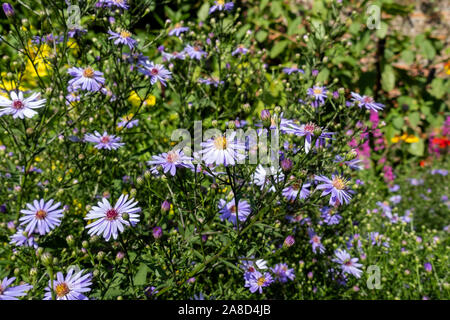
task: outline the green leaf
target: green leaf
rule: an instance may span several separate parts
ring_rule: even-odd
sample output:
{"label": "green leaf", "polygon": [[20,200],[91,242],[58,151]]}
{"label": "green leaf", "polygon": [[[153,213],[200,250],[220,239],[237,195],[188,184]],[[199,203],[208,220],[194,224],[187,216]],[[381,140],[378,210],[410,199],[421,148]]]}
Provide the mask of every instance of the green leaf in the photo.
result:
{"label": "green leaf", "polygon": [[281,3],[275,1],[271,3],[271,11],[274,17],[277,18],[282,15],[284,14],[283,9]]}
{"label": "green leaf", "polygon": [[415,127],[419,124],[420,120],[420,114],[417,112],[412,112],[408,117],[409,121],[413,127]]}
{"label": "green leaf", "polygon": [[437,98],[437,99],[441,99],[446,93],[445,86],[444,88],[444,83],[443,79],[437,78],[436,78],[432,81],[431,85],[431,89],[429,90],[430,94]]}
{"label": "green leaf", "polygon": [[408,65],[413,63],[414,61],[414,53],[410,50],[404,50],[401,55],[401,59]]}
{"label": "green leaf", "polygon": [[201,7],[199,10],[198,15],[199,20],[202,21],[203,21],[208,17],[209,11],[210,6],[208,2],[205,2]]}
{"label": "green leaf", "polygon": [[268,5],[269,1],[270,0],[262,0],[260,4],[260,9],[261,11]]}
{"label": "green leaf", "polygon": [[262,42],[267,38],[268,32],[264,30],[260,30],[256,33],[255,37],[258,42]]}
{"label": "green leaf", "polygon": [[289,42],[288,40],[283,40],[278,42],[272,47],[272,48],[270,52],[270,58],[272,58],[272,59],[278,56],[285,48]]}
{"label": "green leaf", "polygon": [[421,138],[419,141],[415,143],[411,143],[408,150],[411,154],[418,156],[423,156],[424,150],[425,149],[424,142]]}
{"label": "green leaf", "polygon": [[289,26],[287,32],[288,35],[298,34],[300,29],[299,28],[299,27],[301,24],[302,19],[299,17],[298,17],[292,21],[290,21]]}
{"label": "green leaf", "polygon": [[322,83],[329,79],[328,78],[330,73],[330,72],[327,68],[323,68],[317,76],[316,81]]}
{"label": "green leaf", "polygon": [[429,40],[425,40],[420,44],[420,48],[422,53],[427,59],[431,60],[435,57],[436,53],[436,51],[433,45]]}
{"label": "green leaf", "polygon": [[137,285],[142,285],[146,284],[146,279],[148,271],[150,270],[146,264],[141,263],[137,272],[134,278],[134,284]]}
{"label": "green leaf", "polygon": [[390,91],[394,89],[395,85],[395,77],[394,70],[391,65],[386,65],[382,73],[381,81],[383,90],[388,91]]}
{"label": "green leaf", "polygon": [[403,118],[399,116],[398,116],[393,119],[392,123],[394,127],[395,128],[399,130],[402,129],[404,122]]}
{"label": "green leaf", "polygon": [[376,34],[377,37],[381,39],[385,38],[386,35],[388,30],[388,24],[383,21],[379,24],[379,29],[377,29]]}

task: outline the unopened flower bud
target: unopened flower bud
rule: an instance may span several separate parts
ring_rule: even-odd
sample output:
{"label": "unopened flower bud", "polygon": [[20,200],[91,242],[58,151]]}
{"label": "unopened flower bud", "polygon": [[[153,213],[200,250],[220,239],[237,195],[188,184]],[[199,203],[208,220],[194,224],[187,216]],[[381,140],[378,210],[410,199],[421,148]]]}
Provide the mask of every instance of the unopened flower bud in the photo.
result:
{"label": "unopened flower bud", "polygon": [[69,246],[73,246],[75,242],[74,237],[72,235],[68,235],[66,238],[66,241]]}
{"label": "unopened flower bud", "polygon": [[11,17],[14,16],[15,13],[13,7],[12,8],[11,4],[7,3],[3,3],[2,5],[3,9],[4,12],[7,17]]}
{"label": "unopened flower bud", "polygon": [[120,252],[117,252],[115,260],[117,262],[121,261],[124,257],[125,256],[124,252],[118,251]]}
{"label": "unopened flower bud", "polygon": [[103,260],[105,256],[105,252],[101,251],[100,250],[97,254],[97,259],[98,261],[102,261]]}
{"label": "unopened flower bud", "polygon": [[292,169],[293,163],[291,159],[287,158],[286,158],[281,161],[281,166],[282,170],[286,173],[290,171]]}
{"label": "unopened flower bud", "polygon": [[41,259],[42,263],[46,266],[50,266],[52,263],[53,258],[51,254],[48,252],[46,252],[41,255]]}
{"label": "unopened flower bud", "polygon": [[162,202],[161,206],[161,210],[162,212],[166,212],[170,210],[170,203],[166,200]]}
{"label": "unopened flower bud", "polygon": [[347,153],[345,158],[346,158],[347,161],[350,161],[356,158],[358,154],[357,154],[356,150],[353,149],[351,150]]}
{"label": "unopened flower bud", "polygon": [[291,235],[290,235],[285,238],[284,244],[286,247],[290,247],[295,244],[295,238]]}
{"label": "unopened flower bud", "polygon": [[152,233],[154,238],[157,239],[161,238],[162,234],[162,230],[161,227],[154,227]]}
{"label": "unopened flower bud", "polygon": [[317,126],[314,130],[314,135],[318,137],[319,136],[322,134],[322,128],[318,127]]}

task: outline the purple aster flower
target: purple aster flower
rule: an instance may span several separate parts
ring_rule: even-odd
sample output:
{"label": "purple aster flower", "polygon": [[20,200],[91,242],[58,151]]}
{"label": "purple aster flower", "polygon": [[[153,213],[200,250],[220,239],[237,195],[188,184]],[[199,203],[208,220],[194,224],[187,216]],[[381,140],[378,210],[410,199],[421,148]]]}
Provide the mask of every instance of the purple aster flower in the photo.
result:
{"label": "purple aster flower", "polygon": [[151,157],[154,159],[147,162],[148,165],[154,165],[151,169],[152,173],[158,174],[157,168],[160,166],[162,167],[164,173],[170,172],[171,176],[175,176],[177,168],[193,168],[192,161],[192,157],[186,156],[182,150],[178,149],[179,150],[172,150],[166,153],[164,153]]}
{"label": "purple aster flower", "polygon": [[355,159],[346,161],[342,156],[338,155],[337,154],[333,162],[340,163],[340,165],[344,164],[348,166],[350,169],[358,171],[363,169],[362,160],[358,159]]}
{"label": "purple aster flower", "polygon": [[389,199],[393,204],[397,204],[400,203],[402,198],[401,195],[396,195],[389,198]]}
{"label": "purple aster flower", "polygon": [[267,263],[268,262],[263,259],[254,260],[254,255],[249,258],[253,260],[244,259],[246,260],[241,260],[240,268],[244,270],[244,279],[247,280],[251,277],[251,274],[258,270],[263,270],[267,269]]}
{"label": "purple aster flower", "polygon": [[308,234],[310,238],[310,241],[309,241],[312,246],[312,251],[317,254],[317,249],[321,255],[323,253],[325,252],[325,248],[321,242],[321,237],[318,236],[312,229],[308,229]]}
{"label": "purple aster flower", "polygon": [[15,234],[11,236],[11,239],[10,244],[17,246],[32,247],[36,249],[38,248],[38,244],[35,241],[34,236],[30,233],[25,232],[23,228],[19,228]]}
{"label": "purple aster flower", "polygon": [[112,32],[114,31],[109,30],[108,33],[112,36],[107,39],[114,40],[114,44],[116,45],[121,44],[127,45],[130,49],[130,50],[134,49],[137,42],[135,39],[131,38],[131,34],[132,35],[129,31],[125,30],[120,31],[120,33]]}
{"label": "purple aster flower", "polygon": [[244,54],[248,53],[249,50],[248,49],[243,46],[245,45],[239,45],[232,53],[231,55],[234,56],[238,54],[244,55]]}
{"label": "purple aster flower", "polygon": [[268,286],[275,281],[273,279],[269,272],[266,272],[263,274],[258,271],[254,271],[256,272],[251,273],[250,278],[245,280],[245,284],[244,286],[249,288],[250,292],[255,293],[253,292],[259,291],[260,294],[262,294],[262,288]]}
{"label": "purple aster flower", "polygon": [[273,186],[272,181],[269,176],[273,174],[273,179],[275,182],[279,182],[283,180],[284,179],[284,175],[282,172],[278,171],[278,175],[276,172],[275,174],[275,169],[273,166],[269,168],[265,168],[260,164],[259,164],[256,169],[254,174],[253,175],[253,182],[262,189],[263,191],[264,187],[270,186],[269,190],[270,192],[274,192],[276,190],[274,184]]}
{"label": "purple aster flower", "polygon": [[130,114],[126,116],[123,116],[118,124],[118,127],[122,128],[124,127],[128,129],[132,128],[139,125],[138,124],[139,120],[137,119],[133,119],[134,114]]}
{"label": "purple aster flower", "polygon": [[219,165],[223,164],[224,166],[233,165],[237,162],[245,159],[245,155],[239,152],[245,150],[245,145],[241,142],[235,139],[236,132],[233,132],[229,137],[221,136],[216,137],[218,138],[211,139],[205,142],[201,143],[201,145],[204,149],[199,152],[203,155],[203,160],[207,164],[214,164]]}
{"label": "purple aster flower", "polygon": [[0,285],[0,300],[20,300],[16,297],[22,297],[26,295],[26,291],[27,291],[33,288],[32,286],[28,284],[24,284],[12,287],[10,285],[14,282],[16,278],[14,277],[10,278],[4,277]]}
{"label": "purple aster flower", "polygon": [[360,108],[363,106],[368,110],[372,110],[378,112],[378,111],[383,109],[385,105],[378,103],[376,103],[372,97],[366,96],[362,96],[357,93],[351,92],[352,100],[353,103],[357,103]]}
{"label": "purple aster flower", "polygon": [[[58,272],[55,279],[53,281],[53,291],[57,300],[90,300],[84,294],[92,289],[88,287],[92,285],[91,278],[92,280],[92,273],[87,273],[83,275],[84,270],[78,271],[80,272],[74,274],[75,269],[71,268],[65,278],[62,272]],[[52,281],[49,279],[49,285],[45,289],[44,300],[52,300]]]}
{"label": "purple aster flower", "polygon": [[309,196],[310,192],[309,187],[310,189],[311,183],[305,182],[302,186],[302,181],[300,180],[296,180],[298,181],[295,181],[289,186],[283,189],[282,193],[285,198],[289,201],[293,201],[292,202],[296,200],[299,192],[300,192],[299,198],[301,199],[305,199]]}
{"label": "purple aster flower", "polygon": [[318,136],[318,138],[316,142],[316,147],[320,144],[320,140],[323,140],[327,138],[331,138],[333,134],[333,133],[329,132],[325,132],[318,126],[311,122],[308,123],[299,127],[292,127],[292,129],[290,133],[292,133],[298,136],[304,136],[305,138],[305,146],[304,144],[305,153],[309,153],[311,149],[312,141],[312,137],[314,136]]}
{"label": "purple aster flower", "polygon": [[350,254],[344,250],[338,249],[335,252],[335,257],[337,257],[331,260],[336,263],[340,264],[343,272],[346,273],[354,275],[356,278],[360,278],[362,273],[362,270],[358,269],[358,268],[362,267],[362,264],[357,263],[358,259],[359,258],[351,258]]}
{"label": "purple aster flower", "polygon": [[164,67],[163,65],[159,64],[154,64],[153,62],[149,61],[145,61],[145,62],[141,64],[142,68],[139,68],[139,71],[145,75],[150,77],[150,82],[153,86],[158,80],[161,84],[161,85],[166,86],[166,81],[172,78],[171,76],[171,72]]}
{"label": "purple aster flower", "polygon": [[283,68],[282,72],[289,75],[293,73],[299,73],[297,72],[304,74],[304,70],[300,69],[296,67],[293,67],[289,68]]}
{"label": "purple aster flower", "polygon": [[427,262],[424,264],[424,267],[426,272],[430,272],[432,271],[432,267],[431,263]]}
{"label": "purple aster flower", "polygon": [[194,59],[201,60],[202,58],[207,56],[207,52],[203,51],[198,45],[193,46],[189,45],[187,45],[184,50],[185,53],[188,54],[191,59]]}
{"label": "purple aster flower", "polygon": [[322,214],[321,216],[324,222],[328,225],[335,225],[339,224],[339,223],[342,218],[335,209],[336,208],[333,208],[325,206],[326,207],[321,208],[320,210]]}
{"label": "purple aster flower", "polygon": [[316,103],[319,102],[321,106],[323,103],[324,105],[325,100],[323,100],[327,98],[327,89],[323,86],[313,86],[313,87],[308,89],[307,92],[307,93],[310,97],[314,98]]}
{"label": "purple aster flower", "polygon": [[251,212],[251,208],[248,202],[244,200],[239,200],[237,209],[235,203],[234,197],[228,204],[224,199],[220,199],[218,206],[219,210],[221,214],[220,217],[222,221],[226,219],[231,222],[236,226],[237,224],[236,214],[238,215],[239,221],[245,221]]}
{"label": "purple aster flower", "polygon": [[[284,118],[282,113],[280,117],[281,118],[279,126],[281,132],[285,134],[294,134],[302,129],[301,128],[298,124],[297,125],[294,121],[294,120]],[[271,129],[275,129],[276,127],[276,123],[273,123],[270,128]]]}
{"label": "purple aster flower", "polygon": [[389,247],[389,245],[387,242],[383,242],[383,241],[385,238],[386,237],[378,232],[370,232],[369,235],[369,237],[371,241],[372,246],[380,246],[382,245],[386,247]]}
{"label": "purple aster flower", "polygon": [[13,7],[12,8],[11,4],[7,3],[3,3],[2,6],[4,12],[7,17],[11,17],[14,16],[15,13]]}
{"label": "purple aster flower", "polygon": [[209,13],[210,14],[217,10],[218,11],[224,11],[222,10],[230,11],[233,9],[234,5],[234,3],[232,2],[225,2],[225,0],[218,0],[216,1],[215,1],[213,6],[210,8]]}
{"label": "purple aster flower", "polygon": [[99,135],[101,134],[95,130],[94,134],[85,134],[84,140],[88,142],[95,143],[95,148],[100,149],[115,150],[124,145],[124,143],[120,143],[121,139],[120,137],[116,137],[115,135],[108,135],[106,131],[104,131],[103,135]]}
{"label": "purple aster flower", "polygon": [[204,84],[211,85],[215,85],[213,86],[218,87],[219,84],[224,84],[224,81],[222,81],[216,78],[210,77],[212,78],[198,78],[198,82]]}
{"label": "purple aster flower", "polygon": [[448,170],[442,169],[433,169],[432,171],[431,169],[431,174],[433,175],[438,174],[444,176],[446,176],[448,174]]}
{"label": "purple aster flower", "polygon": [[73,105],[77,102],[81,101],[81,96],[76,93],[77,92],[72,92],[65,96],[66,101],[65,104],[69,106],[69,105]]}
{"label": "purple aster flower", "polygon": [[424,182],[424,180],[422,179],[410,178],[408,179],[411,185],[416,186],[422,185]]}
{"label": "purple aster flower", "polygon": [[287,263],[278,263],[280,264],[276,264],[274,268],[271,268],[271,271],[274,273],[277,280],[282,283],[285,283],[289,280],[287,279],[294,280],[295,276],[295,273],[293,268],[289,269]]}
{"label": "purple aster flower", "polygon": [[[88,234],[102,235],[106,241],[110,240],[111,236],[115,239],[117,239],[119,232],[124,232],[124,226],[135,226],[139,221],[139,213],[142,209],[136,206],[139,202],[134,202],[134,198],[128,199],[128,195],[124,195],[122,194],[117,201],[114,207],[112,207],[108,200],[105,198],[90,210],[84,219],[87,220],[97,219],[96,221],[91,223],[86,226],[86,229],[89,229]],[[128,215],[128,219],[126,221],[123,217],[124,214]]]}
{"label": "purple aster flower", "polygon": [[164,50],[160,50],[161,53],[163,58],[163,61],[170,61],[174,59],[185,60],[186,56],[185,52],[183,51],[179,52],[175,51],[171,53],[165,52]]}
{"label": "purple aster flower", "polygon": [[337,204],[339,205],[344,204],[348,204],[351,199],[351,195],[350,194],[354,192],[348,188],[348,180],[343,177],[337,176],[339,175],[332,174],[332,179],[327,178],[326,176],[320,176],[316,175],[315,180],[322,183],[315,188],[319,190],[323,190],[321,196],[325,196],[331,193],[329,204],[333,206]]}
{"label": "purple aster flower", "polygon": [[75,88],[80,88],[84,90],[95,92],[100,90],[104,84],[105,80],[103,76],[103,73],[99,71],[95,71],[92,67],[89,66],[84,69],[77,67],[73,67],[68,69],[68,73],[74,78],[69,81],[69,85]]}
{"label": "purple aster flower", "polygon": [[68,32],[68,37],[73,38],[77,37],[82,36],[82,35],[87,33],[87,31],[88,30],[84,29],[77,28],[76,27],[71,29]]}
{"label": "purple aster flower", "polygon": [[105,6],[112,7],[120,8],[121,9],[128,10],[129,8],[128,3],[127,5],[127,0],[100,0],[99,3]]}
{"label": "purple aster flower", "polygon": [[18,118],[22,119],[27,118],[31,118],[38,113],[32,109],[37,109],[43,107],[47,99],[42,99],[38,100],[40,96],[40,93],[34,93],[30,96],[28,98],[24,98],[23,92],[19,91],[18,94],[11,90],[10,95],[11,100],[8,99],[0,95],[0,116],[7,115],[12,115],[14,119]]}
{"label": "purple aster flower", "polygon": [[29,203],[25,205],[29,208],[19,211],[25,215],[18,220],[23,222],[19,225],[26,225],[25,231],[29,234],[35,232],[39,232],[40,235],[44,235],[60,225],[62,216],[63,209],[59,209],[61,204],[60,202],[53,204],[54,200],[52,199],[45,203],[45,202],[42,198],[40,201],[36,200],[33,201],[33,205]]}
{"label": "purple aster flower", "polygon": [[183,27],[181,23],[177,23],[168,33],[169,36],[173,36],[174,35],[178,37],[179,37],[181,33],[187,32],[189,31],[189,27]]}
{"label": "purple aster flower", "polygon": [[392,209],[391,208],[387,202],[381,202],[379,201],[375,203],[382,209],[384,214],[391,213]]}

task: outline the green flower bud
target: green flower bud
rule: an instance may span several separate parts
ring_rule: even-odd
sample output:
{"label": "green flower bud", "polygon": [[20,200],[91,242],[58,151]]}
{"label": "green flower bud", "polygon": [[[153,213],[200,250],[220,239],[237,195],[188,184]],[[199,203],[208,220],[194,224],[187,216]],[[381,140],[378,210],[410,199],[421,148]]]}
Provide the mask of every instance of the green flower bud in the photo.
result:
{"label": "green flower bud", "polygon": [[42,263],[46,266],[50,266],[51,265],[53,261],[52,262],[53,258],[52,256],[49,252],[45,252],[41,255],[41,259]]}

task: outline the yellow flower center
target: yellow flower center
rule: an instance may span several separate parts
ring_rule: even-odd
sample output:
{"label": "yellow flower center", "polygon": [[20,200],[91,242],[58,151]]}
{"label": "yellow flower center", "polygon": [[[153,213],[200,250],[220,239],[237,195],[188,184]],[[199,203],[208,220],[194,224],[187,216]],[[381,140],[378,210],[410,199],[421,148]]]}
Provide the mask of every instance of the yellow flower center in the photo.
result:
{"label": "yellow flower center", "polygon": [[40,220],[44,219],[47,215],[47,212],[41,209],[42,210],[38,210],[35,215],[36,218]]}
{"label": "yellow flower center", "polygon": [[217,0],[217,5],[224,5],[225,4],[225,0]]}
{"label": "yellow flower center", "polygon": [[217,149],[222,150],[227,148],[227,141],[225,137],[219,137],[214,140],[214,144]]}
{"label": "yellow flower center", "polygon": [[93,78],[94,76],[94,71],[91,67],[87,67],[83,72],[83,76],[87,78]]}
{"label": "yellow flower center", "polygon": [[322,89],[321,88],[317,88],[313,90],[314,94],[321,94],[322,93]]}
{"label": "yellow flower center", "polygon": [[125,30],[120,32],[120,37],[123,38],[129,38],[131,35],[131,33]]}
{"label": "yellow flower center", "polygon": [[336,189],[340,190],[344,189],[346,185],[345,181],[338,177],[337,177],[333,180],[332,184]]}
{"label": "yellow flower center", "polygon": [[61,298],[68,294],[70,291],[70,290],[67,284],[63,282],[63,283],[58,284],[55,289],[55,292],[57,296]]}
{"label": "yellow flower center", "polygon": [[266,280],[264,276],[263,276],[259,278],[258,277],[257,284],[258,286],[262,286],[264,284]]}

